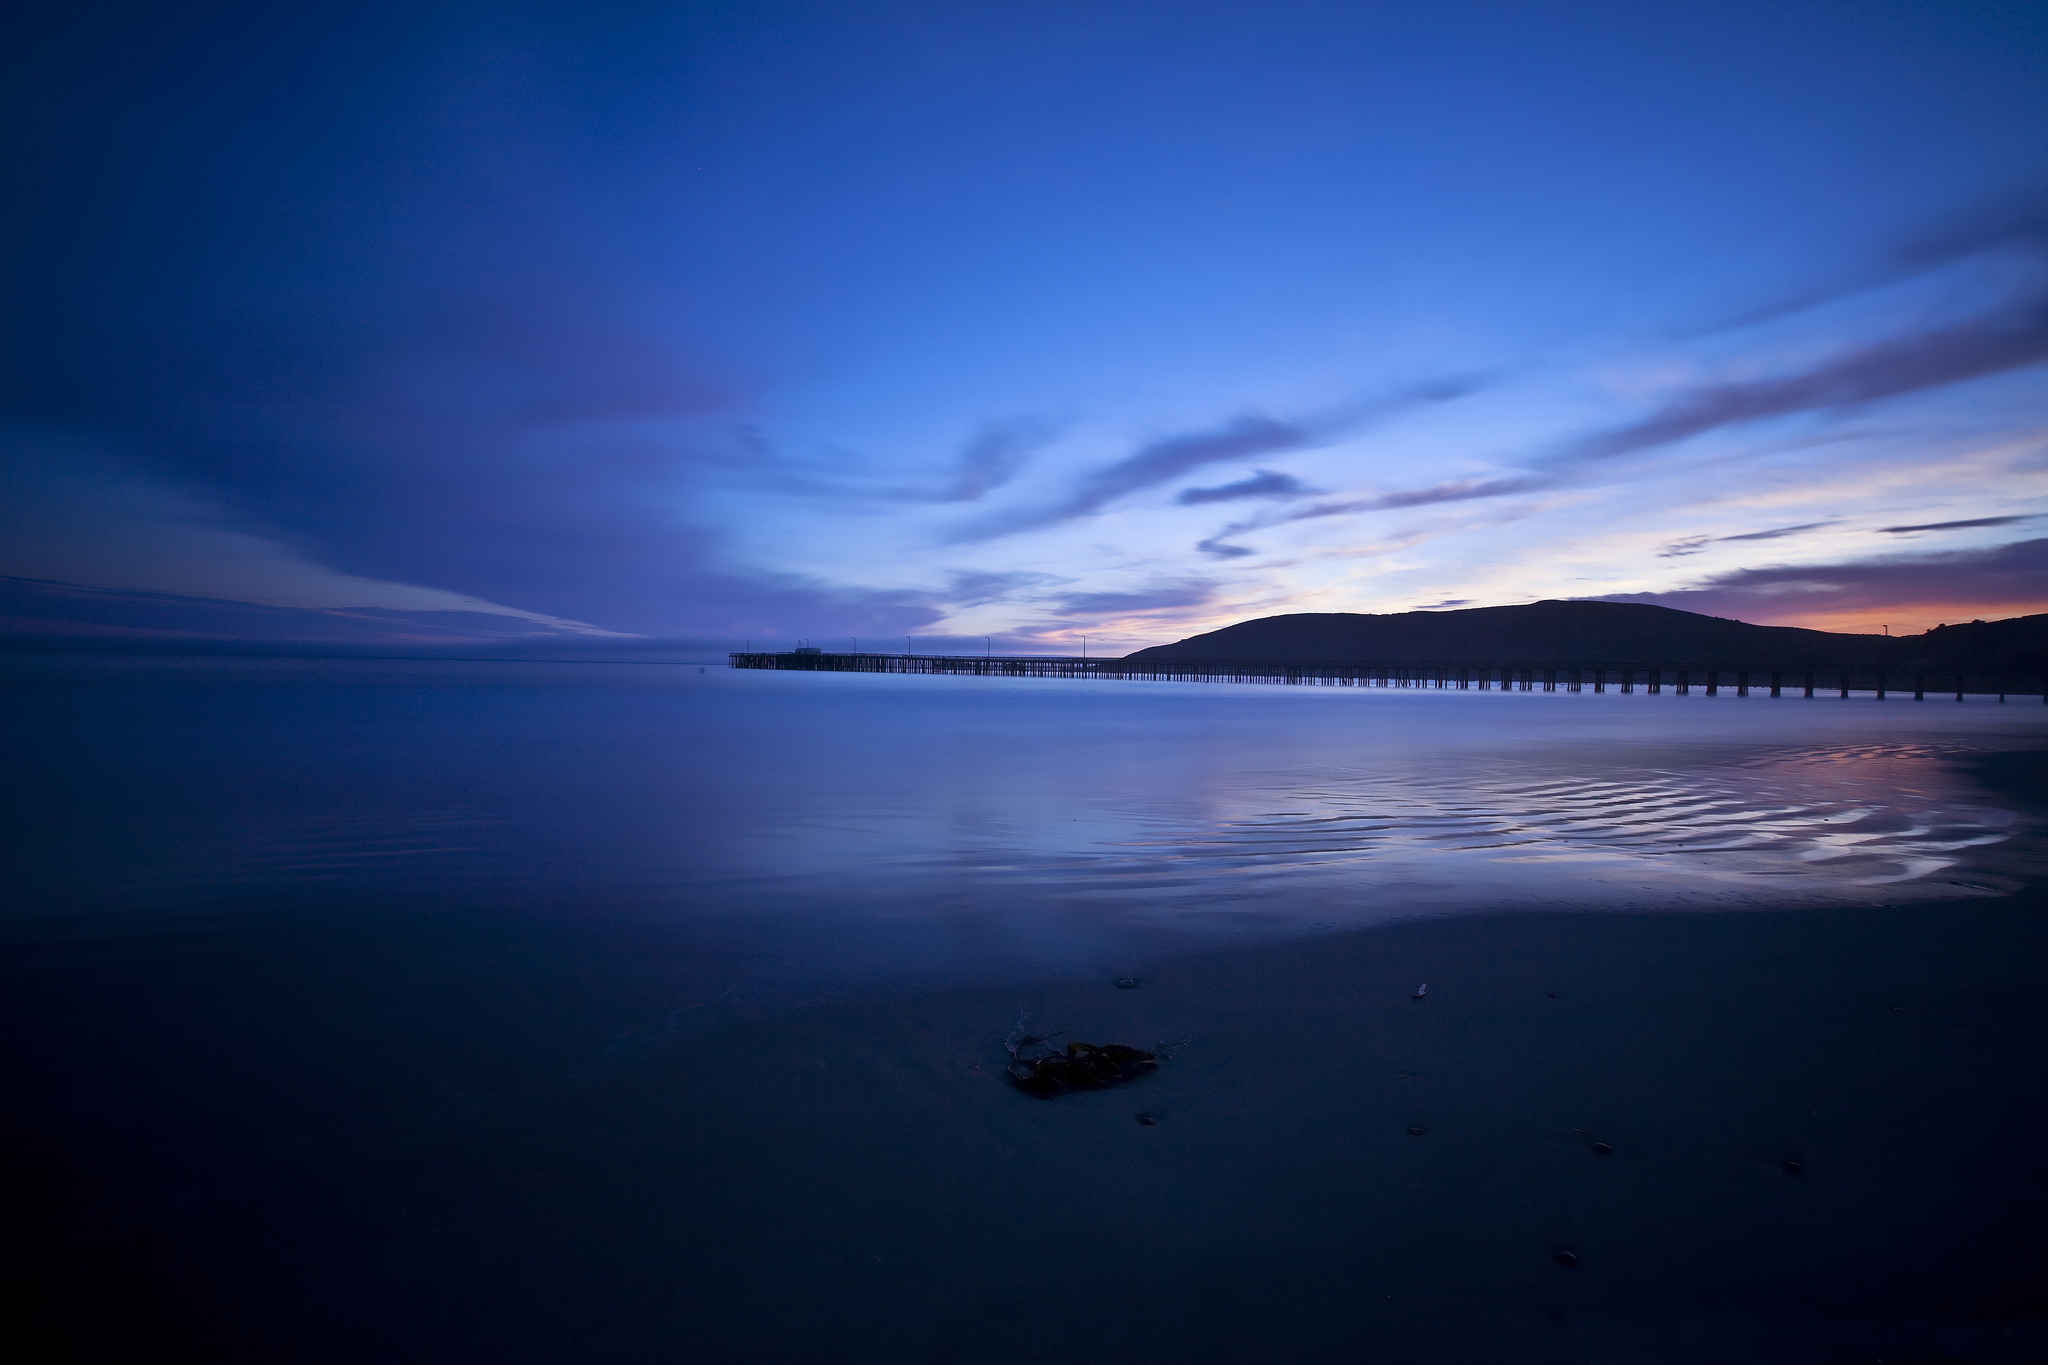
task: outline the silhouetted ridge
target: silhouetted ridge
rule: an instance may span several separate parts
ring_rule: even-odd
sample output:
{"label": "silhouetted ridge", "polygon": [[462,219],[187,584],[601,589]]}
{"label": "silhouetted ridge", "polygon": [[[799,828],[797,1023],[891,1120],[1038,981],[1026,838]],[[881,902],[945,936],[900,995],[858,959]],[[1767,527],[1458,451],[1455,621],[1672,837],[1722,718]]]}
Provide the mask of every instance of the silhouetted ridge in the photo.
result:
{"label": "silhouetted ridge", "polygon": [[1304,613],[1256,619],[1125,656],[1128,660],[1265,659],[1462,662],[1521,660],[1756,664],[1795,667],[1856,663],[2038,666],[2048,650],[2048,615],[1943,627],[1919,636],[1893,638],[1757,625],[1647,604],[1549,600],[1528,605],[1390,614]]}

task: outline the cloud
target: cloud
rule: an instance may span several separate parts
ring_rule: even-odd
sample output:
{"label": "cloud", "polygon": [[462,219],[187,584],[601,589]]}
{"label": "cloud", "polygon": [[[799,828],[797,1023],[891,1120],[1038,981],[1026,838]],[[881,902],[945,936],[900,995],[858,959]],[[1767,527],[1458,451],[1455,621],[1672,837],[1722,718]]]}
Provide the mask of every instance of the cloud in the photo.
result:
{"label": "cloud", "polygon": [[1483,381],[1475,376],[1440,378],[1406,387],[1321,418],[1295,422],[1250,412],[1211,428],[1166,437],[1149,443],[1123,459],[1082,476],[1065,497],[1049,505],[989,517],[962,530],[953,538],[961,542],[985,541],[1086,516],[1125,495],[1175,479],[1201,467],[1227,461],[1312,447],[1369,422],[1389,419],[1414,408],[1449,401],[1474,391]]}
{"label": "cloud", "polygon": [[1049,603],[1059,614],[1069,616],[1114,617],[1174,611],[1210,605],[1217,596],[1220,585],[1210,580],[1187,580],[1134,591],[1079,593],[1057,597]]}
{"label": "cloud", "polygon": [[1925,524],[1893,526],[1877,528],[1879,534],[1902,534],[1959,529],[1989,528],[2012,525],[2036,519],[2043,514],[2024,514],[1960,520]]}
{"label": "cloud", "polygon": [[1744,542],[1773,540],[1783,538],[1814,529],[1819,529],[1836,524],[1833,520],[1814,523],[1807,523],[1755,532],[1715,538],[1717,542]]}
{"label": "cloud", "polygon": [[1374,511],[1401,509],[1493,497],[1559,486],[1564,481],[1556,476],[1531,475],[1492,479],[1473,479],[1453,481],[1418,489],[1315,504],[1306,508],[1266,513],[1231,523],[1195,546],[1200,552],[1221,558],[1236,557],[1256,553],[1249,548],[1228,543],[1228,538],[1285,524]]}
{"label": "cloud", "polygon": [[1118,497],[1180,476],[1203,465],[1309,446],[1316,438],[1308,427],[1249,413],[1214,428],[1165,438],[1148,444],[1126,458],[1081,478],[1066,498],[1050,506],[1004,514],[978,523],[956,537],[963,541],[984,541],[1073,519],[1093,513]]}
{"label": "cloud", "polygon": [[[709,519],[693,513],[700,485],[716,471],[712,433],[746,410],[747,392],[684,350],[627,322],[611,294],[513,277],[465,294],[417,297],[386,312],[283,313],[261,320],[184,316],[177,346],[123,333],[44,360],[63,377],[31,394],[20,382],[0,388],[0,422],[12,411],[14,446],[49,444],[89,482],[100,461],[127,465],[150,490],[118,536],[110,518],[67,518],[57,489],[16,511],[68,541],[62,566],[17,565],[16,574],[145,591],[185,592],[283,604],[413,609],[484,610],[644,635],[798,635],[829,629],[879,635],[922,629],[945,614],[934,594],[827,584],[794,573],[728,567]],[[193,576],[233,564],[233,582]],[[984,468],[1000,464],[1004,452],[982,452]],[[152,560],[143,545],[172,547]]]}
{"label": "cloud", "polygon": [[[1312,519],[1490,498],[1560,487],[1582,480],[1584,466],[1677,443],[1719,428],[1798,413],[1838,409],[2003,372],[2048,360],[2048,294],[2044,294],[1955,326],[1924,331],[1855,350],[1799,372],[1774,379],[1703,385],[1673,400],[1648,417],[1569,440],[1536,461],[1532,472],[1489,478],[1470,478],[1270,513],[1232,523],[1197,545],[1203,553],[1222,558],[1252,552],[1229,539],[1259,529]],[[1811,529],[1814,525],[1756,534],[1759,539]],[[1706,542],[1675,542],[1680,555]]]}
{"label": "cloud", "polygon": [[1447,599],[1438,602],[1410,608],[1412,610],[1432,610],[1456,608],[1470,606],[1475,599]]}
{"label": "cloud", "polygon": [[1694,536],[1681,538],[1668,544],[1657,553],[1659,558],[1682,557],[1698,553],[1708,544],[1771,540],[1783,538],[1808,531],[1838,524],[1835,520],[1816,523],[1808,523],[1756,532],[1720,537]]}
{"label": "cloud", "polygon": [[1182,505],[1200,505],[1217,502],[1256,498],[1285,499],[1303,496],[1313,491],[1291,475],[1259,469],[1252,477],[1230,484],[1208,488],[1193,488],[1182,491],[1176,501]]}
{"label": "cloud", "polygon": [[419,605],[307,606],[190,594],[103,587],[0,575],[0,634],[173,641],[250,640],[402,645],[501,642],[574,641],[580,645],[641,639],[582,625],[508,611],[487,603],[471,607],[423,593],[427,600]]}
{"label": "cloud", "polygon": [[1045,424],[1027,419],[1012,419],[988,424],[970,440],[960,453],[952,480],[942,498],[946,501],[975,501],[1010,481],[1033,452],[1048,442],[1054,433]]}
{"label": "cloud", "polygon": [[[235,601],[272,608],[505,617],[521,622],[500,621],[491,634],[519,631],[596,636],[622,635],[582,621],[556,617],[442,589],[344,574],[307,561],[277,541],[228,524],[217,510],[143,475],[130,466],[74,447],[53,449],[15,432],[0,466],[0,572],[20,582],[51,582],[76,595],[126,588],[152,593],[203,602]],[[261,621],[268,633],[290,620],[316,626],[321,637],[335,635],[340,626],[287,612]],[[475,632],[473,621],[459,629]]]}
{"label": "cloud", "polygon": [[968,571],[955,573],[946,589],[933,595],[934,600],[953,608],[985,605],[1010,599],[1019,592],[1037,588],[1056,581],[1051,575],[1027,571],[995,572]]}
{"label": "cloud", "polygon": [[2048,252],[2048,186],[2030,184],[1957,211],[1909,237],[1862,268],[1825,283],[1802,289],[1702,331],[1706,332],[1735,330],[1773,321],[1939,269],[1970,257],[2004,251],[2039,256]]}
{"label": "cloud", "polygon": [[1761,623],[1798,624],[1825,621],[1840,622],[1887,611],[1955,619],[2028,613],[2048,609],[2048,538],[1983,549],[1919,555],[1896,555],[1829,564],[1781,565],[1736,570],[1712,576],[1691,587],[1666,592],[1607,595],[1593,600],[1644,602]]}
{"label": "cloud", "polygon": [[1254,555],[1258,552],[1248,547],[1227,543],[1222,537],[1238,532],[1239,527],[1227,527],[1216,535],[1198,542],[1195,548],[1200,552],[1221,559],[1236,558]]}
{"label": "cloud", "polygon": [[1800,372],[1773,379],[1704,385],[1678,398],[1646,418],[1569,441],[1542,463],[1557,467],[1608,459],[1673,444],[1723,427],[1794,414],[1847,407],[2005,372],[2048,359],[2048,294],[2035,297],[1957,325],[1923,331],[1855,350]]}

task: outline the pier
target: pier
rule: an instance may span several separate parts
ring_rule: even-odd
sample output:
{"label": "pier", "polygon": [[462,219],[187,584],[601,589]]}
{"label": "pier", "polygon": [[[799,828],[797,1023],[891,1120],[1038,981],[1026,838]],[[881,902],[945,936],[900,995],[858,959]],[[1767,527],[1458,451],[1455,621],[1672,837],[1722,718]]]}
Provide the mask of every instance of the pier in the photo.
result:
{"label": "pier", "polygon": [[1906,665],[1849,665],[1815,670],[1693,663],[1467,662],[1182,659],[1141,661],[1053,656],[966,656],[836,652],[802,649],[782,652],[733,652],[729,657],[734,669],[1139,681],[1165,681],[1464,690],[1603,692],[1717,696],[1721,693],[1848,697],[1856,693],[1921,700],[1948,696],[2040,697],[2048,704],[2048,678]]}

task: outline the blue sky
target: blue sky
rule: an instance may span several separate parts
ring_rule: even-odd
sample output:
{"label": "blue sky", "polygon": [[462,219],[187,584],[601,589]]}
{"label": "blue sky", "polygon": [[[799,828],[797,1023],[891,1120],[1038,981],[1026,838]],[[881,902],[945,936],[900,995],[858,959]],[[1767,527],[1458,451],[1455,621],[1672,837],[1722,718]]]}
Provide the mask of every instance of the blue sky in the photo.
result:
{"label": "blue sky", "polygon": [[2040,4],[1054,3],[61,7],[9,41],[13,182],[33,192],[8,229],[9,358],[0,388],[7,627],[24,633],[279,634],[378,640],[679,637],[954,642],[987,634],[1012,649],[1124,651],[1252,616],[1620,596],[1756,621],[1871,630],[2048,611],[2048,8]]}

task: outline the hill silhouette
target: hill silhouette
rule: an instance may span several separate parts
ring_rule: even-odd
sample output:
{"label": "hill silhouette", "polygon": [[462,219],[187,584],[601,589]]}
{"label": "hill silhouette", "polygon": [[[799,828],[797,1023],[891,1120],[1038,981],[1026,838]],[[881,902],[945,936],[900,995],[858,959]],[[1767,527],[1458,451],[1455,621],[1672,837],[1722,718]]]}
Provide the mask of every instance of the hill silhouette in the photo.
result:
{"label": "hill silhouette", "polygon": [[1787,668],[1877,664],[2037,670],[2048,666],[2048,614],[1936,628],[1918,636],[1888,637],[1758,625],[1642,603],[1547,600],[1528,605],[1388,614],[1300,613],[1251,620],[1125,656],[1128,660],[1267,659],[1444,662],[1539,661],[1712,663]]}

